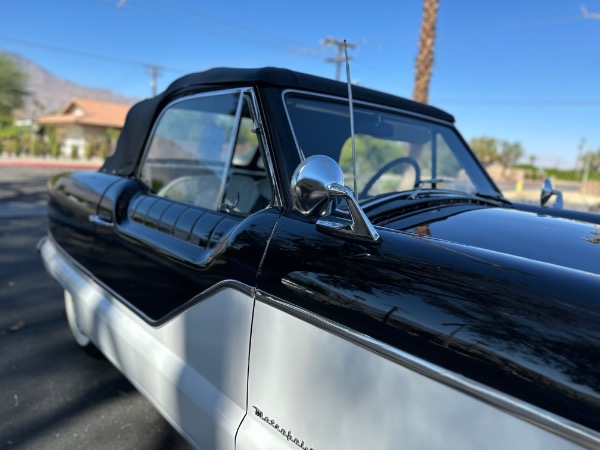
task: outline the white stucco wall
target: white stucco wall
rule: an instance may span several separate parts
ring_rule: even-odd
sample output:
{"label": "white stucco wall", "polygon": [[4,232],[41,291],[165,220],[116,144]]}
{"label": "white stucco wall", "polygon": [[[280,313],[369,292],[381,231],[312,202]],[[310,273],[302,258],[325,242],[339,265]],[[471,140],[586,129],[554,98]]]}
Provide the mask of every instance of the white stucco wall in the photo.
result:
{"label": "white stucco wall", "polygon": [[69,125],[64,127],[62,131],[63,135],[63,144],[61,147],[61,154],[70,158],[72,146],[76,146],[78,149],[78,156],[81,157],[84,155],[84,151],[86,142],[85,140],[83,127],[79,125]]}
{"label": "white stucco wall", "polygon": [[63,144],[61,147],[61,154],[67,157],[71,157],[71,150],[73,146],[77,146],[78,158],[85,158],[85,150],[88,143],[87,139],[91,137],[106,138],[106,132],[104,128],[74,124],[65,126],[61,131]]}

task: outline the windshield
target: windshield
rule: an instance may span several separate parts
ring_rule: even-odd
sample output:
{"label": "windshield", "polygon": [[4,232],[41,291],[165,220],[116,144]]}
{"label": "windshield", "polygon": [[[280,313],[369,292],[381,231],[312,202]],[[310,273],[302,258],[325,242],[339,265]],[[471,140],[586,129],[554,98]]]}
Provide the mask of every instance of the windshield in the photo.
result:
{"label": "windshield", "polygon": [[[404,115],[399,112],[358,104],[354,105],[354,119],[357,178],[357,191],[355,195],[361,200],[392,193],[411,191],[417,188],[424,193],[432,189],[452,190],[467,194],[479,193],[496,196],[500,194],[490,182],[452,127]],[[285,104],[296,140],[303,157],[319,154],[324,154],[338,161],[344,173],[346,186],[354,189],[352,162],[352,149],[349,118],[349,108],[347,102],[320,96],[287,92],[285,96]]]}

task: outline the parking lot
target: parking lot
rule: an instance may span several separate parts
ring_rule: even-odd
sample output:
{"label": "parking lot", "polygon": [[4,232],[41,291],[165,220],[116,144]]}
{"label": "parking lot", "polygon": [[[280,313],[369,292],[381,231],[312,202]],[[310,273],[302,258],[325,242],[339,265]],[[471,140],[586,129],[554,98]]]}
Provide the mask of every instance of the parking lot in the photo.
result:
{"label": "parking lot", "polygon": [[182,449],[190,447],[141,394],[106,360],[89,357],[77,347],[70,335],[63,307],[62,290],[45,272],[35,246],[46,231],[46,180],[63,169],[19,167],[0,167],[0,448],[87,449]]}

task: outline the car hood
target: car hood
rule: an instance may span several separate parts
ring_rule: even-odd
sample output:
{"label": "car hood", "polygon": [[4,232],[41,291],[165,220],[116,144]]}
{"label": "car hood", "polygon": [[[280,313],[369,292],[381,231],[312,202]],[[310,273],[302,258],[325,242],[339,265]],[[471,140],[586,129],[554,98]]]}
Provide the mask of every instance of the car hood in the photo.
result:
{"label": "car hood", "polygon": [[600,274],[600,228],[595,224],[504,208],[478,208],[464,209],[448,208],[448,214],[438,214],[435,220],[422,222],[416,226],[413,221],[409,228],[402,227],[402,220],[391,222],[385,226],[412,232],[421,235],[481,248],[597,274]]}

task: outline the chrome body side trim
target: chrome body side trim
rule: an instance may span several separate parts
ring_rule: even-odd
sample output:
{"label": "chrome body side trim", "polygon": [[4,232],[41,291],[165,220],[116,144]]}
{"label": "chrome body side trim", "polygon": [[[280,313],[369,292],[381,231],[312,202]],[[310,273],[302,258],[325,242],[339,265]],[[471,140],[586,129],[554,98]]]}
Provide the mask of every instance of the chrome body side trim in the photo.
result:
{"label": "chrome body side trim", "polygon": [[299,307],[271,296],[264,291],[256,290],[256,300],[276,308],[297,318],[351,342],[387,359],[493,406],[506,413],[521,419],[587,448],[600,448],[600,434],[590,429],[522,401],[477,382],[416,357],[384,343]]}

